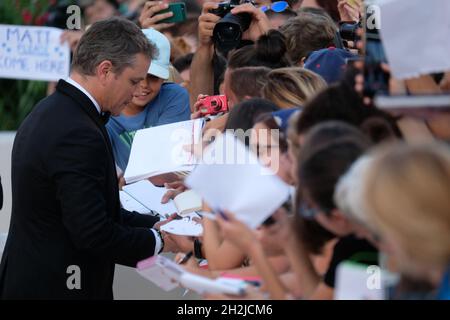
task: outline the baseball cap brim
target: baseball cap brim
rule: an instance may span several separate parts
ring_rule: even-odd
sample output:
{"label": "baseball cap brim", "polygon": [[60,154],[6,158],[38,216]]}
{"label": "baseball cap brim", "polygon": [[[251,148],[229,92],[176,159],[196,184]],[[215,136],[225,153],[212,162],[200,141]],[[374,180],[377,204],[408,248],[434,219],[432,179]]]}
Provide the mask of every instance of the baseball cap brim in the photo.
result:
{"label": "baseball cap brim", "polygon": [[152,61],[149,68],[148,73],[152,75],[165,80],[169,79],[170,73],[168,69],[168,68],[163,67],[153,61]]}

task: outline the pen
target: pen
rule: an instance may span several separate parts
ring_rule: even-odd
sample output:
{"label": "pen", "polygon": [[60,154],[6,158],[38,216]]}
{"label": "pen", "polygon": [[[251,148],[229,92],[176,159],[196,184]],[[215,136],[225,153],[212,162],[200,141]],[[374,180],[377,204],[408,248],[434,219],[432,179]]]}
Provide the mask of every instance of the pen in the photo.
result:
{"label": "pen", "polygon": [[193,255],[193,251],[191,251],[185,255],[178,263],[179,264],[183,264],[187,262],[192,256]]}
{"label": "pen", "polygon": [[203,217],[202,214],[196,211],[194,213],[201,218]]}
{"label": "pen", "polygon": [[218,210],[218,212],[223,220],[228,221],[228,219],[224,212],[222,210]]}
{"label": "pen", "polygon": [[197,211],[197,214],[201,216],[203,218],[205,217],[212,220],[216,220],[216,216],[215,218],[214,214],[208,212],[204,212],[198,213]]}

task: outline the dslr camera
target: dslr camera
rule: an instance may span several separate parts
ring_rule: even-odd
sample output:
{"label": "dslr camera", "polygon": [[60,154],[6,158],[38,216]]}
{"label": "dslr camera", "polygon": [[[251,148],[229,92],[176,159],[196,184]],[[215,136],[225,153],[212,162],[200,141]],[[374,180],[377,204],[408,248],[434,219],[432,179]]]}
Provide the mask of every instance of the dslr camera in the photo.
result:
{"label": "dslr camera", "polygon": [[219,51],[226,53],[235,48],[240,44],[243,33],[249,28],[252,18],[251,14],[245,13],[234,15],[230,12],[233,8],[241,4],[250,3],[254,4],[254,2],[250,0],[231,0],[228,2],[223,2],[218,4],[218,8],[208,11],[222,18],[217,23],[213,31],[213,40],[216,47]]}
{"label": "dslr camera", "polygon": [[362,22],[341,22],[339,25],[339,32],[340,36],[343,40],[357,42],[355,41],[359,40],[359,36],[357,34],[357,30],[362,28]]}
{"label": "dslr camera", "polygon": [[200,108],[201,114],[201,116],[211,115],[215,115],[220,113],[224,113],[228,111],[228,107],[227,98],[225,95],[219,95],[215,96],[208,96],[203,99],[202,100],[202,107]]}

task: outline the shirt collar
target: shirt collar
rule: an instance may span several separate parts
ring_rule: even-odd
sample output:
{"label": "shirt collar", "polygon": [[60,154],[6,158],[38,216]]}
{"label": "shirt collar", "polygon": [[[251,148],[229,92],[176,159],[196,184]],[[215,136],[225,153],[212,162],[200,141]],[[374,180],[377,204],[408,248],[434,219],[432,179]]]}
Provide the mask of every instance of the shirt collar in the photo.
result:
{"label": "shirt collar", "polygon": [[91,94],[77,82],[71,78],[70,77],[65,81],[67,82],[74,86],[81,91],[92,101],[96,108],[99,114],[102,114],[100,106],[97,101],[93,98]]}

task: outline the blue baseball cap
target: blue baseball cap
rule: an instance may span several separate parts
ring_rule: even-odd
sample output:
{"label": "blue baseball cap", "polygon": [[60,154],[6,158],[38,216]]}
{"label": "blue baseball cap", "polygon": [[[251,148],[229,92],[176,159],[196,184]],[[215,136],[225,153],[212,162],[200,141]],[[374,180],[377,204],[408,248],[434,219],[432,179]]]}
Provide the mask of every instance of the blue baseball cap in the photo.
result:
{"label": "blue baseball cap", "polygon": [[328,48],[312,52],[306,60],[304,66],[304,68],[314,72],[318,74],[323,77],[325,81],[329,84],[335,83],[341,79],[344,73],[347,63],[347,59],[356,58],[357,56],[346,50],[333,47]]}
{"label": "blue baseball cap", "polygon": [[272,112],[272,116],[282,132],[286,133],[291,116],[295,114],[296,112],[300,112],[300,108],[294,108],[290,109],[286,109],[274,112]]}
{"label": "blue baseball cap", "polygon": [[148,73],[157,77],[165,80],[169,79],[170,71],[170,53],[171,51],[170,42],[166,36],[153,28],[143,29],[142,31],[150,41],[157,47],[158,51],[158,55],[152,60],[149,68]]}

